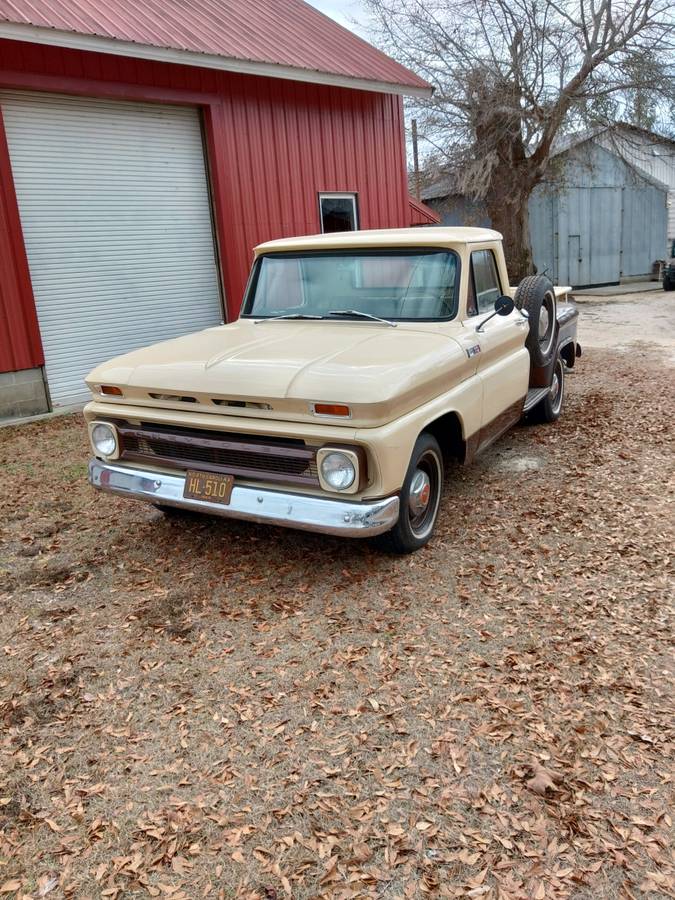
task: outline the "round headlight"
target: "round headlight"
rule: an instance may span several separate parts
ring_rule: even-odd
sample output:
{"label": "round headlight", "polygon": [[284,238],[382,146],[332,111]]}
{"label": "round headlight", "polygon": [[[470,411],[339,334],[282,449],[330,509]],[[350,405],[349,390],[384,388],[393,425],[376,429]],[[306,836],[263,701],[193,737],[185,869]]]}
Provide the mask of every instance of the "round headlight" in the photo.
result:
{"label": "round headlight", "polygon": [[321,461],[321,474],[325,482],[337,491],[345,490],[351,487],[354,482],[356,476],[356,472],[354,464],[348,456],[337,451],[328,453]]}
{"label": "round headlight", "polygon": [[103,456],[111,456],[117,451],[117,442],[114,429],[108,425],[103,423],[97,423],[93,428],[91,434],[91,438],[93,446],[96,452]]}

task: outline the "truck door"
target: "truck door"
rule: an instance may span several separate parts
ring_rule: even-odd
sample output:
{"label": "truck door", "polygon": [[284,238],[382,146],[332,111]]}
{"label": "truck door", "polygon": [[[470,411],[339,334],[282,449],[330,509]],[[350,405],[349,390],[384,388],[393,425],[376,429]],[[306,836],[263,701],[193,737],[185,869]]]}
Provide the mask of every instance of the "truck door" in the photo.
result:
{"label": "truck door", "polygon": [[493,249],[472,250],[470,261],[469,286],[469,313],[473,302],[473,313],[462,323],[470,331],[476,353],[477,373],[482,382],[481,443],[487,443],[519,419],[528,387],[530,362],[525,343],[528,327],[527,321],[517,309],[507,316],[495,316],[485,323],[484,330],[478,330],[494,309],[495,300],[507,291],[507,285],[502,285]]}

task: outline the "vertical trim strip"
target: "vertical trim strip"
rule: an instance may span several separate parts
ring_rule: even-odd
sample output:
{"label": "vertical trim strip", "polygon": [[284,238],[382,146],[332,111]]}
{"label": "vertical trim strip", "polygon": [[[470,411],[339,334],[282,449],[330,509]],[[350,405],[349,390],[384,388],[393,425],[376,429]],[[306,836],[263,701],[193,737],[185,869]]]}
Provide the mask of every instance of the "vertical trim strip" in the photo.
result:
{"label": "vertical trim strip", "polygon": [[0,107],[0,372],[13,371],[34,368],[45,364],[27,257],[2,113]]}

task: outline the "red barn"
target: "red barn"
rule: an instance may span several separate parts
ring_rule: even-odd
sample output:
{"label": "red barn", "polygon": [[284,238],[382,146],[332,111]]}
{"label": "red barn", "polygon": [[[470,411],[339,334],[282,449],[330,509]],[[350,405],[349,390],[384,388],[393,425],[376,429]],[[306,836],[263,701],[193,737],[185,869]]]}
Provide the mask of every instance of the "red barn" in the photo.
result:
{"label": "red barn", "polygon": [[278,236],[355,228],[394,227],[435,221],[433,213],[408,198],[402,94],[429,95],[427,83],[301,0],[29,0],[0,0],[0,417],[36,413],[81,402],[86,396],[82,378],[98,362],[133,348],[237,317],[254,244]]}

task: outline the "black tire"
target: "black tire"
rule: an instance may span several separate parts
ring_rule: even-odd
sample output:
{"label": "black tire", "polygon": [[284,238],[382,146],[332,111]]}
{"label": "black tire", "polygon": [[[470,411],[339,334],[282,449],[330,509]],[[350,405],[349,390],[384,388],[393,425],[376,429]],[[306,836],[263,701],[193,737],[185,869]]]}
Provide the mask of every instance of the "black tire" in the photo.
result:
{"label": "black tire", "polygon": [[[392,530],[379,537],[379,543],[386,551],[400,555],[412,553],[425,545],[432,537],[438,515],[443,486],[444,471],[442,454],[437,440],[430,434],[425,432],[419,436],[415,444],[401,492],[401,504],[398,522]],[[425,500],[424,494],[428,487],[428,493]]]}
{"label": "black tire", "polygon": [[550,389],[545,398],[532,410],[533,418],[539,422],[551,423],[555,421],[560,417],[564,400],[565,390],[565,364],[560,354],[555,361]]}
{"label": "black tire", "polygon": [[515,305],[529,314],[529,332],[525,344],[529,352],[533,368],[548,367],[556,353],[558,331],[557,314],[557,306],[553,284],[546,276],[537,275],[524,278],[519,285],[514,296]]}

